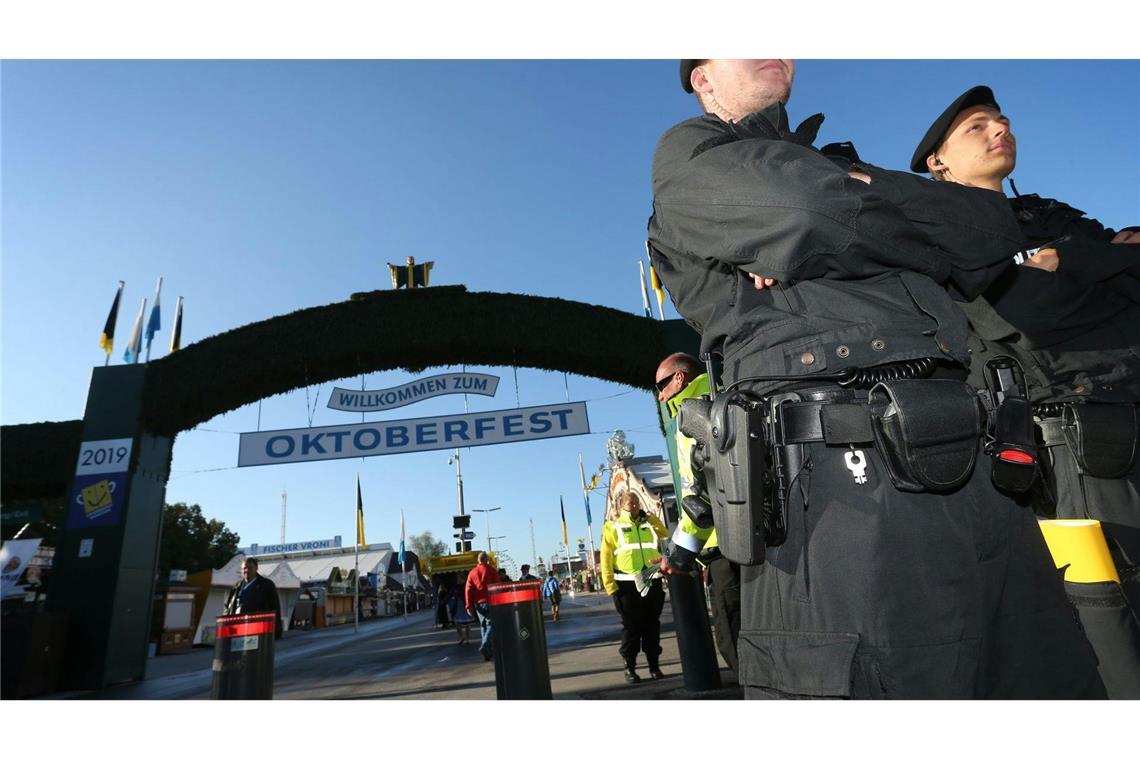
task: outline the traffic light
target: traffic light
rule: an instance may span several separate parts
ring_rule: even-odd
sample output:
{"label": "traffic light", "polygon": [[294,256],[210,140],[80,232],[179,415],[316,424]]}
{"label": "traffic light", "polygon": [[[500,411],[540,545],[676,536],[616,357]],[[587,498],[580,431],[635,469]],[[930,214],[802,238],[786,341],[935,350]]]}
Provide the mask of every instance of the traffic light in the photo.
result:
{"label": "traffic light", "polygon": [[461,529],[465,529],[470,527],[471,516],[466,514],[462,515],[453,515],[453,528],[458,530]]}

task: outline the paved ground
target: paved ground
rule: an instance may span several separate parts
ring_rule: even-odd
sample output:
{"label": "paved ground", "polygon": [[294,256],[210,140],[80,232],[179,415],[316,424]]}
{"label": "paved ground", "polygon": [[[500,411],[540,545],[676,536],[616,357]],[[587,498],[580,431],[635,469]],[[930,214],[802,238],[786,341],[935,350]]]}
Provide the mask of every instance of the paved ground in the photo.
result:
{"label": "paved ground", "polygon": [[[426,610],[403,617],[365,621],[355,633],[352,626],[288,633],[276,646],[274,699],[469,699],[492,700],[496,698],[494,667],[478,654],[478,627],[472,627],[472,644],[458,645],[456,631],[433,626],[434,611]],[[562,620],[553,624],[547,612],[545,623],[553,697],[557,699],[739,699],[741,693],[722,663],[723,690],[698,694],[685,692],[669,604],[662,617],[662,668],[669,677],[657,682],[649,681],[641,660],[642,683],[628,686],[624,681],[617,649],[620,638],[620,622],[607,595],[586,592],[571,599],[564,595]],[[213,649],[197,648],[187,653],[150,658],[144,681],[110,687],[97,692],[61,694],[54,698],[107,699],[209,699],[212,678]]]}

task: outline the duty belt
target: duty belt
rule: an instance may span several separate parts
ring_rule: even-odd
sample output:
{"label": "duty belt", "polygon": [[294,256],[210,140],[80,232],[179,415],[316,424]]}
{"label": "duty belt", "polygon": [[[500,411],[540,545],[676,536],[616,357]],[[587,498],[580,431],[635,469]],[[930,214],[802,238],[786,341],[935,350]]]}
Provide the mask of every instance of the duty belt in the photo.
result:
{"label": "duty belt", "polygon": [[886,405],[871,405],[866,391],[843,389],[826,389],[787,394],[788,400],[778,405],[780,420],[779,429],[781,440],[775,441],[775,445],[782,445],[821,442],[837,445],[873,442],[870,415],[872,411],[883,411]]}

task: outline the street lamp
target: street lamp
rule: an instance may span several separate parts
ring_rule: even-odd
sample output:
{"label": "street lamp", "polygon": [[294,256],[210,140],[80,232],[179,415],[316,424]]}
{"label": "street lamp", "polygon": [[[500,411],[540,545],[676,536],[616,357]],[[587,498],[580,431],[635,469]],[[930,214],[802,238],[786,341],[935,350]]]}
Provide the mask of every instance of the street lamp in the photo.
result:
{"label": "street lamp", "polygon": [[455,463],[457,479],[458,503],[458,515],[464,515],[464,504],[463,487],[460,457],[460,452],[458,447],[453,454],[448,457],[448,465]]}
{"label": "street lamp", "polygon": [[488,552],[492,551],[490,542],[491,538],[490,519],[490,512],[501,510],[501,507],[494,507],[496,508],[482,509],[471,509],[472,512],[486,513],[488,542]]}

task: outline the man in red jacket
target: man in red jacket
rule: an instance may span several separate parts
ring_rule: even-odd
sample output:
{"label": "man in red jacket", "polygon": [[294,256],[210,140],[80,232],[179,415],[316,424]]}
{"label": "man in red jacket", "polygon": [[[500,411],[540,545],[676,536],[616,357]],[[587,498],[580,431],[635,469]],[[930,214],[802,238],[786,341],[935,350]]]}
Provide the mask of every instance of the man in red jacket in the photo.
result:
{"label": "man in red jacket", "polygon": [[489,563],[489,558],[487,552],[479,552],[477,559],[478,565],[469,573],[465,588],[465,596],[466,608],[469,614],[477,615],[480,624],[481,634],[481,644],[479,650],[486,661],[492,660],[491,622],[489,614],[489,602],[488,585],[499,582],[497,571]]}

